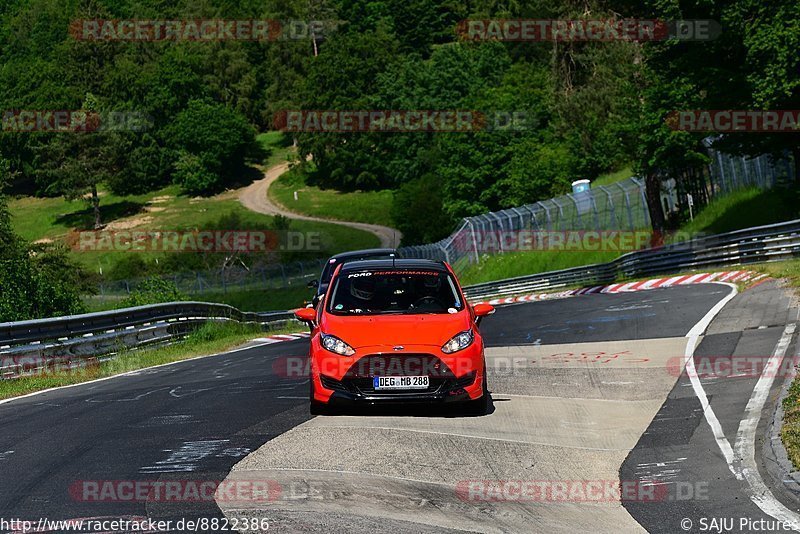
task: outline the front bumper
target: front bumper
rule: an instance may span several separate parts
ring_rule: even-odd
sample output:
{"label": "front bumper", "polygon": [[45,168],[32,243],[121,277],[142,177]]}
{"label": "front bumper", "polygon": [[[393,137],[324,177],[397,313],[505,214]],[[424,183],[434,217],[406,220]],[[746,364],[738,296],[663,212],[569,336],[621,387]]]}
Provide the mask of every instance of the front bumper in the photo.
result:
{"label": "front bumper", "polygon": [[324,375],[320,377],[320,384],[324,390],[333,391],[328,398],[328,403],[332,405],[365,405],[421,403],[462,403],[473,399],[466,390],[480,384],[478,374],[474,372],[459,378],[454,377],[434,379],[427,390],[403,390],[387,391],[375,390],[367,384],[367,379],[346,379],[339,381]]}
{"label": "front bumper", "polygon": [[[480,399],[486,392],[482,390],[485,369],[482,344],[476,345],[453,355],[431,352],[429,347],[408,347],[406,352],[371,351],[367,354],[346,358],[328,353],[323,349],[316,353],[312,352],[311,378],[313,386],[314,401],[321,403],[359,405],[421,403],[459,403]],[[430,383],[426,390],[377,390],[373,388],[373,376],[415,376],[428,375]]]}

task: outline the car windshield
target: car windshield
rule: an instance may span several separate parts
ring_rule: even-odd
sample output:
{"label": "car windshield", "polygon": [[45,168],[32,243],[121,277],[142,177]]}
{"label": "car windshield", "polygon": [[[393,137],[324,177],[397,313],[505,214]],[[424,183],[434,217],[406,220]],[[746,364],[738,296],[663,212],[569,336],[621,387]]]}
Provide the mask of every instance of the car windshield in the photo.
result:
{"label": "car windshield", "polygon": [[328,311],[335,314],[350,315],[396,313],[405,314],[430,313],[455,313],[463,309],[463,304],[452,278],[448,273],[429,270],[387,270],[385,271],[361,271],[344,273],[337,278],[328,303]]}
{"label": "car windshield", "polygon": [[337,259],[331,258],[325,266],[321,275],[320,284],[328,284],[330,281],[337,266],[342,263],[370,259],[383,259],[390,258],[390,256],[385,254],[376,254],[374,255],[366,254],[362,256],[355,256]]}

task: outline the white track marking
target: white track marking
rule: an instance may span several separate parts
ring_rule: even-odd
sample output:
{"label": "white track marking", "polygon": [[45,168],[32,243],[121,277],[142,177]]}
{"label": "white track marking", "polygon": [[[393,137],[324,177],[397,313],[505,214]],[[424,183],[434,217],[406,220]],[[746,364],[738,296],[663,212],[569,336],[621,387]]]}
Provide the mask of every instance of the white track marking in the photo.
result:
{"label": "white track marking", "polygon": [[677,281],[686,278],[686,276],[684,275],[680,275],[678,276],[672,277],[663,282],[659,287],[670,287]]}
{"label": "white track marking", "polygon": [[714,306],[686,335],[688,339],[684,354],[686,371],[695,393],[701,404],[705,418],[709,425],[716,441],[731,471],[738,479],[742,479],[742,475],[733,468],[733,451],[731,445],[725,437],[720,423],[709,403],[706,393],[698,377],[694,363],[693,355],[699,338],[711,322],[727,303],[737,295],[738,289],[734,284],[722,284],[731,287],[731,292]]}
{"label": "white track marking", "polygon": [[738,271],[734,271],[727,273],[721,277],[720,278],[719,280],[721,281],[725,281],[735,276],[740,272]]}
{"label": "white track marking", "polygon": [[686,279],[680,282],[680,285],[687,285],[692,284],[696,282],[700,282],[700,280],[709,275],[707,274],[709,273],[699,273],[693,275]]}
{"label": "white track marking", "polygon": [[741,420],[737,434],[735,444],[736,461],[739,469],[752,490],[751,499],[763,512],[778,520],[790,523],[794,530],[800,530],[800,516],[788,509],[775,498],[761,477],[756,464],[755,455],[755,441],[757,427],[773,381],[781,366],[796,328],[794,323],[786,325],[782,335],[763,371],[756,385],[745,409],[745,417]]}
{"label": "white track marking", "polygon": [[782,336],[762,374],[748,403],[736,437],[736,455],[725,437],[718,419],[710,405],[705,391],[697,375],[693,359],[693,355],[698,339],[721,309],[739,292],[733,283],[713,282],[731,287],[731,292],[714,306],[686,335],[688,339],[685,354],[685,367],[693,388],[703,408],[704,415],[729,468],[737,479],[746,481],[751,491],[750,498],[764,513],[780,521],[785,521],[791,524],[793,529],[800,531],[800,517],[780,503],[772,494],[761,477],[755,462],[755,434],[760,414],[769,392],[775,373],[781,364],[795,328],[794,324],[787,325]]}
{"label": "white track marking", "polygon": [[616,291],[620,292],[624,292],[628,291],[631,287],[638,283],[639,282],[629,282],[631,283],[627,283],[616,289]]}

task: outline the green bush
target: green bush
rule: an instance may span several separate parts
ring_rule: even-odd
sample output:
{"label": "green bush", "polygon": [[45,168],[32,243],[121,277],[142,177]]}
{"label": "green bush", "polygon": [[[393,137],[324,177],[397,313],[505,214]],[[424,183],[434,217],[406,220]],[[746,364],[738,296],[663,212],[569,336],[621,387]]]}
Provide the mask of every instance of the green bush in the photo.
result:
{"label": "green bush", "polygon": [[84,277],[80,268],[71,263],[63,251],[53,250],[43,250],[35,251],[23,246],[13,251],[5,250],[0,261],[0,322],[26,320],[81,313],[85,311],[80,295],[82,290],[93,290],[81,281]]}
{"label": "green bush", "polygon": [[242,174],[246,165],[246,159],[260,150],[255,140],[255,131],[242,116],[223,105],[204,100],[192,100],[167,129],[167,136],[172,148],[180,154],[175,165],[176,171],[173,179],[191,194],[209,194],[219,191]]}
{"label": "green bush", "polygon": [[[4,199],[0,196],[0,322],[25,320],[85,312],[83,303],[80,297],[81,292],[90,293],[94,291],[91,278],[79,267],[69,259],[64,248],[47,245],[32,246],[24,242],[12,229],[9,214]],[[0,188],[4,185],[0,179]]]}
{"label": "green bush", "polygon": [[391,212],[393,223],[403,234],[403,244],[407,245],[434,242],[448,235],[452,230],[454,221],[446,215],[442,202],[442,191],[441,180],[431,173],[402,185],[394,194]]}
{"label": "green bush", "polygon": [[184,151],[181,152],[175,165],[174,181],[181,186],[186,193],[192,195],[199,195],[213,191],[217,189],[221,181],[221,177],[210,169],[208,164],[204,163],[202,157]]}
{"label": "green bush", "polygon": [[148,278],[139,283],[135,290],[131,292],[129,296],[121,302],[121,307],[129,307],[186,300],[187,298],[178,288],[174,282],[159,278]]}

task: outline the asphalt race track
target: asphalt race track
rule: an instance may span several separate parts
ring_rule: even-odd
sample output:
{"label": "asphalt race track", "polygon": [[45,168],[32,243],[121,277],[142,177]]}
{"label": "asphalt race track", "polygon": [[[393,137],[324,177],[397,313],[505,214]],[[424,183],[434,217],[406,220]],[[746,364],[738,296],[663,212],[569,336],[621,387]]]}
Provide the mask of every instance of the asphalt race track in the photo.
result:
{"label": "asphalt race track", "polygon": [[[723,284],[700,284],[624,294],[593,295],[501,307],[483,323],[492,403],[489,414],[472,418],[451,410],[387,410],[312,419],[308,414],[306,378],[285,372],[287,362],[305,358],[306,339],[248,348],[31,396],[0,404],[0,519],[51,520],[102,517],[152,518],[157,520],[265,518],[272,532],[700,532],[701,517],[772,518],[752,501],[752,484],[769,476],[752,472],[737,455],[730,467],[719,445],[727,439],[736,454],[747,448],[743,425],[758,376],[721,380],[700,377],[724,436],[714,435],[683,366],[687,336],[733,289]],[[771,282],[734,297],[717,315],[694,355],[770,354],[788,338],[787,354],[797,354],[789,326],[797,321],[796,309]],[[103,496],[86,489],[144,482],[223,481],[233,487],[267,481],[268,498],[241,497],[137,499],[121,492]],[[499,498],[488,489],[526,481],[547,484],[586,481],[601,485],[634,480],[638,499],[594,499],[573,495],[540,499]],[[771,416],[782,378],[769,385],[757,435]],[[792,495],[777,489],[774,496],[792,511],[798,510]],[[640,498],[644,485],[655,480],[657,499]],[[682,531],[684,517],[695,523]]]}

